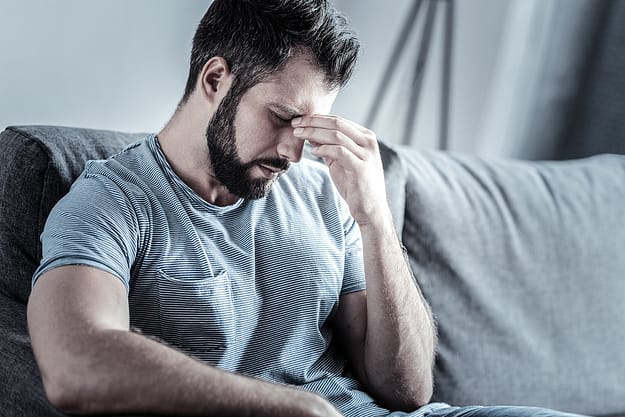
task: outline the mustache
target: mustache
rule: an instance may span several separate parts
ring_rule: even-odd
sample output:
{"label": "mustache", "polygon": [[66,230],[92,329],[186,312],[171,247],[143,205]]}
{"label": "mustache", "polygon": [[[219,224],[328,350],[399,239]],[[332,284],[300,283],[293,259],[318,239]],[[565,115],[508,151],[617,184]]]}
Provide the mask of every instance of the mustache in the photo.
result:
{"label": "mustache", "polygon": [[246,164],[247,166],[261,165],[261,164],[275,168],[279,170],[283,170],[285,171],[289,169],[291,164],[287,159],[281,158],[264,158],[256,159]]}

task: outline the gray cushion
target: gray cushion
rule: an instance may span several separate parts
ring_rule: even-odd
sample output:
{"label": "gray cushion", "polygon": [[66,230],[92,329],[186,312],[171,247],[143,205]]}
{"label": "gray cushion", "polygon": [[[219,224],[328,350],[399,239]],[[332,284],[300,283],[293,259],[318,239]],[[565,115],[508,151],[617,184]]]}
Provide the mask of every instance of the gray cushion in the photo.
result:
{"label": "gray cushion", "polygon": [[10,127],[0,134],[0,234],[0,271],[2,275],[0,289],[25,304],[30,290],[30,279],[41,257],[40,235],[50,210],[67,191],[74,180],[83,170],[85,162],[89,159],[102,159],[122,149],[125,144],[142,136],[105,131],[47,126],[30,126],[26,127]]}
{"label": "gray cushion", "polygon": [[403,228],[406,193],[406,174],[404,166],[397,152],[392,148],[380,142],[379,147],[384,170],[386,192],[387,198],[398,234],[400,235]]}
{"label": "gray cushion", "polygon": [[515,404],[536,405],[594,415],[625,414],[625,156],[603,155],[582,160],[563,162],[526,162],[453,155],[440,152],[402,149],[400,154],[407,170],[406,213],[403,238],[419,283],[431,305],[439,325],[440,344],[435,373],[435,399],[456,404]]}
{"label": "gray cushion", "polygon": [[30,292],[31,277],[39,262],[41,255],[39,236],[49,212],[54,205],[68,190],[74,179],[79,175],[88,159],[100,159],[119,151],[127,144],[143,136],[103,131],[44,126],[11,127],[0,133],[0,408],[4,417],[41,416],[61,416],[49,404],[44,394],[41,378],[32,353],[26,327],[26,302]]}
{"label": "gray cushion", "polygon": [[26,328],[26,309],[23,304],[0,293],[0,408],[2,417],[43,416],[62,416],[62,414],[52,408],[45,397],[40,375],[31,350]]}

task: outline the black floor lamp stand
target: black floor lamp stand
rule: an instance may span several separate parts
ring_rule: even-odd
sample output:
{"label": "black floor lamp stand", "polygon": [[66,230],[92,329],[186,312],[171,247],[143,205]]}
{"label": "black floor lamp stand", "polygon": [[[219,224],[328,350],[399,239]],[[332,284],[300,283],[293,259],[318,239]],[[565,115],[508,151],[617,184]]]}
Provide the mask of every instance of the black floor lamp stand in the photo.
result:
{"label": "black floor lamp stand", "polygon": [[407,111],[402,134],[402,144],[411,144],[414,128],[417,118],[423,78],[430,50],[437,14],[442,9],[444,13],[443,34],[442,73],[440,91],[439,148],[448,150],[449,144],[449,124],[453,38],[454,0],[414,0],[405,21],[377,89],[366,120],[367,126],[373,127],[381,109],[384,98],[388,91],[386,80],[390,79],[398,66],[397,64],[403,54],[410,35],[418,25],[420,13],[425,13],[424,21],[420,35],[420,40],[413,69],[412,77],[408,95]]}

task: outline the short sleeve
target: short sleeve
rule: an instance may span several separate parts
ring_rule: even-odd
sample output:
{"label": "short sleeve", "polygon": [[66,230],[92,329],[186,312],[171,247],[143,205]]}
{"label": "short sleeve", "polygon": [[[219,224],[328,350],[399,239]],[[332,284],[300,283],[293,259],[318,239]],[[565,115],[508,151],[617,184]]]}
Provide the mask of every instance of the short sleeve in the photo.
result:
{"label": "short sleeve", "polygon": [[59,201],[50,213],[41,236],[42,246],[42,260],[33,277],[32,284],[34,286],[41,274],[56,267],[67,265],[87,265],[111,273],[122,281],[128,292],[130,277],[130,270],[136,256],[139,240],[137,215],[124,192],[112,181],[101,175],[83,174],[72,187],[69,193]]}

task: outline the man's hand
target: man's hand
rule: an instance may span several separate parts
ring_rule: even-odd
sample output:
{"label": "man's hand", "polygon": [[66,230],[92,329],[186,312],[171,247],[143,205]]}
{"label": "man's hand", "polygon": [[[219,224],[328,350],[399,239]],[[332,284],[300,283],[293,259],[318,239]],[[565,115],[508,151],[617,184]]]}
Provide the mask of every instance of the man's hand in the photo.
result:
{"label": "man's hand", "polygon": [[312,154],[322,158],[328,166],[332,179],[341,195],[345,199],[356,222],[362,227],[375,221],[387,208],[383,169],[376,137],[374,132],[353,122],[336,116],[314,115],[308,115],[293,119],[294,135],[304,140],[308,140],[313,145]]}
{"label": "man's hand", "polygon": [[322,157],[329,169],[333,182],[346,202],[361,231],[363,246],[363,255],[367,290],[343,295],[333,322],[339,344],[348,354],[352,368],[360,381],[368,391],[389,408],[410,411],[428,402],[432,394],[432,371],[436,341],[436,333],[430,309],[414,281],[395,230],[386,198],[383,169],[375,133],[355,123],[336,116],[306,115],[292,120],[295,136],[312,143],[314,156]]}

